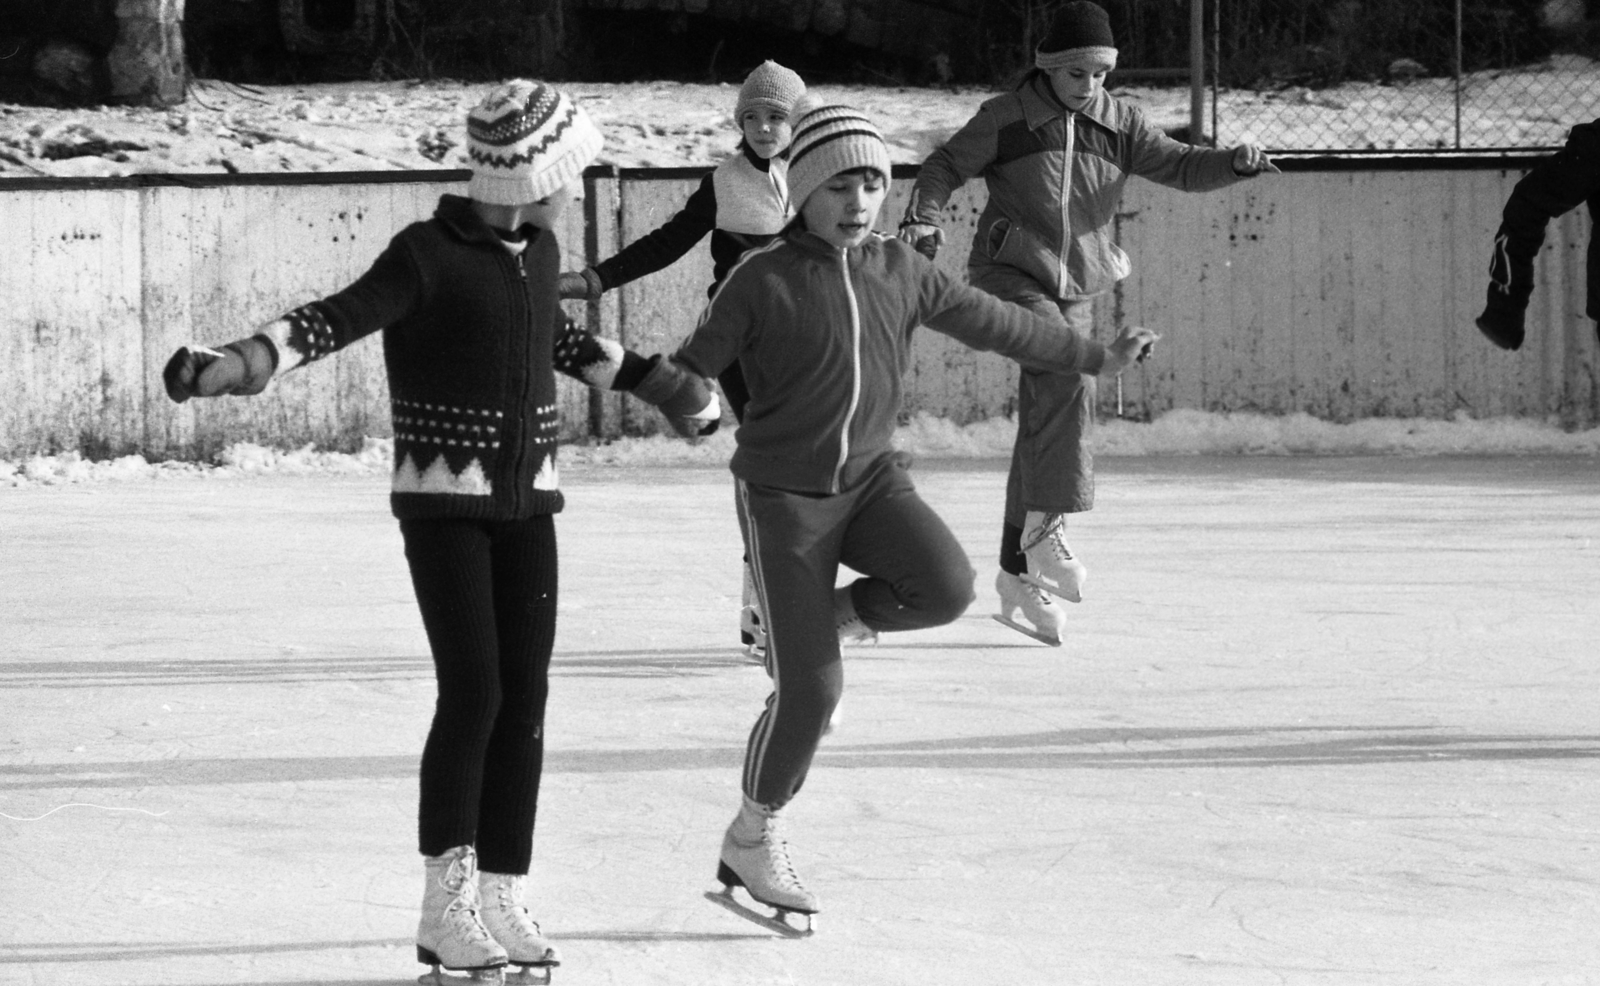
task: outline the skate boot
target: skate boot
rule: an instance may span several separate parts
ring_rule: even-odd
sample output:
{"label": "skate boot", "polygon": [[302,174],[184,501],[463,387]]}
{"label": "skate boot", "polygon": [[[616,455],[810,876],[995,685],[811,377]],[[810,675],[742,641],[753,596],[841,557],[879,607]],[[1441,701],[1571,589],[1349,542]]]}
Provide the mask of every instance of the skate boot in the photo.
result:
{"label": "skate boot", "polygon": [[[417,961],[433,966],[431,971],[418,979],[423,986],[447,986],[468,983],[502,984],[507,953],[493,938],[480,920],[475,851],[471,846],[458,846],[437,857],[424,857],[427,878],[417,938]],[[469,972],[466,978],[447,975],[440,969]]]}
{"label": "skate boot", "polygon": [[1081,602],[1081,588],[1087,576],[1087,569],[1073,554],[1065,539],[1065,514],[1027,511],[1022,539],[1023,551],[1027,559],[1027,572],[1020,576],[1023,581],[1072,602]]}
{"label": "skate boot", "polygon": [[1002,570],[997,574],[995,586],[1000,598],[1000,613],[992,615],[994,620],[1021,633],[1047,644],[1058,647],[1063,643],[1061,635],[1066,623],[1065,614],[1045,591],[1015,575]]}
{"label": "skate boot", "polygon": [[480,871],[480,887],[483,924],[495,941],[506,950],[509,966],[518,967],[506,976],[507,986],[550,986],[552,968],[560,964],[560,955],[554,944],[545,937],[523,903],[526,877],[522,875],[503,874]]}
{"label": "skate boot", "polygon": [[744,566],[744,579],[740,620],[740,639],[745,648],[745,655],[756,663],[764,663],[766,654],[766,634],[760,597],[756,590],[752,569],[747,561]]}
{"label": "skate boot", "polygon": [[[745,918],[791,937],[810,935],[816,930],[815,916],[821,908],[818,898],[803,886],[790,861],[787,844],[780,833],[778,810],[757,804],[746,796],[740,812],[729,826],[723,841],[717,875],[724,888],[720,893],[708,893],[707,897]],[[743,886],[751,899],[774,909],[774,916],[765,915],[742,904],[733,896],[733,887]],[[786,919],[791,913],[805,916],[805,923],[802,928],[791,924]]]}
{"label": "skate boot", "polygon": [[868,643],[878,643],[878,634],[861,620],[855,609],[849,586],[841,586],[834,589],[834,611],[837,630],[841,646]]}

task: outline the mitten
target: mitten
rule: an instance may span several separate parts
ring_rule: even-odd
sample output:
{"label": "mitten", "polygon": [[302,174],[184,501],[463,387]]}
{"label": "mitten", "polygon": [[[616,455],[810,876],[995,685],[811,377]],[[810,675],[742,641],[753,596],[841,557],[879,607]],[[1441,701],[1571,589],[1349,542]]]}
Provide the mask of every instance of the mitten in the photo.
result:
{"label": "mitten", "polygon": [[657,355],[650,358],[651,369],[630,392],[636,397],[658,407],[679,434],[688,437],[711,434],[720,420],[721,410],[720,402],[707,380]]}
{"label": "mitten", "polygon": [[1494,285],[1488,289],[1488,300],[1483,313],[1477,317],[1476,324],[1484,336],[1502,349],[1514,351],[1520,349],[1525,337],[1525,308],[1510,299]]}
{"label": "mitten", "polygon": [[597,272],[591,267],[578,272],[562,272],[558,278],[558,292],[561,299],[579,299],[591,301],[598,300],[605,291]]}
{"label": "mitten", "polygon": [[163,379],[168,395],[174,402],[181,403],[194,396],[207,397],[232,394],[245,396],[258,394],[264,390],[278,364],[278,354],[272,343],[264,335],[257,335],[215,348],[182,346],[170,359],[163,370]]}

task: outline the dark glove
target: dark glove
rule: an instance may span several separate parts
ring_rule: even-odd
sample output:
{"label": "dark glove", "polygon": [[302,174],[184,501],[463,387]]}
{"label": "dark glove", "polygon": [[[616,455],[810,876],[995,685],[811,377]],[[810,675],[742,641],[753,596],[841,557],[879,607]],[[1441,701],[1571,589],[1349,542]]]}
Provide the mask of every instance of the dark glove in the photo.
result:
{"label": "dark glove", "polygon": [[163,379],[169,398],[180,404],[193,396],[206,397],[234,394],[244,396],[259,394],[270,380],[278,361],[276,349],[266,337],[258,335],[214,348],[182,346],[170,359],[163,370]]}
{"label": "dark glove", "polygon": [[605,291],[597,272],[592,268],[586,268],[577,272],[562,272],[558,279],[558,294],[563,300],[572,299],[580,299],[590,301],[598,300]]}

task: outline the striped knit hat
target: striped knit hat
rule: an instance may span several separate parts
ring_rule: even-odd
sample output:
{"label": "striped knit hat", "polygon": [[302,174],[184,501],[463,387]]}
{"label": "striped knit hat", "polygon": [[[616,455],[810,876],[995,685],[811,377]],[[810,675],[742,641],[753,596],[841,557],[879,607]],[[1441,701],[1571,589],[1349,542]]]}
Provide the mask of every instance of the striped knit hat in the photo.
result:
{"label": "striped knit hat", "polygon": [[1049,34],[1039,45],[1035,54],[1035,67],[1045,70],[1063,67],[1085,60],[1091,60],[1114,68],[1118,56],[1107,12],[1091,0],[1072,0],[1059,8],[1053,20]]}
{"label": "striped knit hat", "polygon": [[795,107],[796,118],[787,174],[790,199],[798,210],[815,190],[837,173],[868,166],[880,171],[887,180],[891,174],[891,163],[888,148],[879,129],[861,112],[848,106],[811,104],[808,99]]}
{"label": "striped knit hat", "polygon": [[471,198],[491,204],[516,205],[539,201],[580,178],[585,168],[599,155],[603,142],[602,135],[586,114],[569,97],[541,83],[518,79],[497,87],[469,112],[467,123],[467,154],[473,171],[467,192]]}
{"label": "striped knit hat", "polygon": [[788,115],[806,90],[805,84],[797,73],[768,59],[749,74],[740,89],[734,113],[734,122],[741,126],[745,110],[759,106],[772,107]]}

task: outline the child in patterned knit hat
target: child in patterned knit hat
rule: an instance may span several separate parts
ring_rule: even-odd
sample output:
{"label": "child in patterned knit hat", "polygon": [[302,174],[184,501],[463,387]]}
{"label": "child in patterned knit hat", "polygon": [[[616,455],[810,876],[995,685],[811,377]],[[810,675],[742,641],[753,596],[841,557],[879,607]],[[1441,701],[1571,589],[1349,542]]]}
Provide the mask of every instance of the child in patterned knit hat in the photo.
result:
{"label": "child in patterned knit hat", "polygon": [[439,696],[420,767],[419,843],[427,874],[417,941],[418,959],[435,967],[422,981],[441,978],[439,966],[497,977],[508,962],[528,969],[558,964],[558,954],[523,905],[543,759],[543,724],[557,609],[555,515],[563,506],[556,465],[558,414],[555,369],[602,389],[628,390],[672,415],[698,411],[693,430],[717,419],[721,409],[703,380],[683,377],[576,327],[559,308],[556,220],[579,193],[581,175],[602,148],[600,131],[568,97],[541,83],[517,80],[492,90],[467,116],[467,144],[472,170],[467,197],[444,194],[431,218],[401,229],[365,274],[343,290],[289,312],[248,337],[217,348],[183,347],[164,368],[165,385],[172,399],[260,393],[272,379],[381,331],[392,410],[395,456],[391,495],[436,671]]}
{"label": "child in patterned knit hat", "polygon": [[[890,153],[874,123],[848,106],[821,105],[797,117],[787,177],[800,213],[773,242],[748,252],[726,275],[691,336],[665,364],[686,380],[718,373],[735,360],[743,362],[750,397],[731,463],[752,572],[768,617],[767,665],[774,687],[750,734],[742,778],[743,804],[724,836],[717,874],[725,889],[711,898],[762,923],[773,921],[745,907],[731,893],[736,886],[780,913],[816,914],[821,903],[800,881],[779,828],[781,811],[799,791],[842,689],[841,637],[935,627],[956,620],[973,600],[973,567],[952,532],[918,495],[909,475],[910,457],[892,448],[913,332],[922,324],[979,350],[991,350],[1041,370],[1097,374],[1122,370],[1154,336],[1143,329],[1127,329],[1109,346],[1055,330],[1054,321],[994,298],[935,267],[911,246],[872,229],[890,186]],[[848,585],[834,588],[841,563],[861,575]]]}
{"label": "child in patterned knit hat", "polygon": [[[1179,143],[1149,123],[1138,108],[1109,94],[1102,85],[1118,56],[1107,10],[1090,0],[1072,0],[1057,7],[1048,36],[1037,46],[1031,67],[1014,90],[985,101],[974,117],[923,162],[900,227],[900,237],[932,256],[945,237],[941,225],[950,196],[970,179],[982,176],[988,193],[966,267],[970,284],[1054,318],[1059,333],[1091,334],[1093,297],[1108,291],[1131,271],[1129,260],[1116,243],[1113,226],[1125,182],[1134,175],[1183,191],[1215,190],[1276,168],[1261,149],[1249,143],[1225,150]],[[1005,500],[996,587],[1002,605],[996,620],[1042,642],[1059,646],[1067,617],[1051,596],[1079,602],[1087,570],[1065,541],[1066,516],[1093,508],[1093,464],[1089,438],[1097,390],[1093,376],[1025,371],[1020,374],[1017,419],[1022,422],[1049,421],[1050,426],[1018,428]]]}
{"label": "child in patterned knit hat", "polygon": [[[790,114],[807,89],[798,74],[768,59],[750,73],[740,88],[732,117],[743,135],[734,154],[707,175],[679,212],[661,226],[592,268],[562,274],[562,297],[596,300],[605,292],[662,269],[682,258],[709,233],[714,276],[707,295],[713,293],[731,266],[746,251],[772,240],[794,214],[786,186],[786,158],[792,135]],[[746,568],[740,635],[750,657],[759,659],[765,646],[762,619]],[[747,394],[739,364],[735,361],[717,380],[737,421],[742,421]]]}

